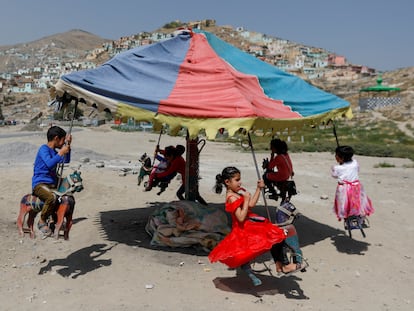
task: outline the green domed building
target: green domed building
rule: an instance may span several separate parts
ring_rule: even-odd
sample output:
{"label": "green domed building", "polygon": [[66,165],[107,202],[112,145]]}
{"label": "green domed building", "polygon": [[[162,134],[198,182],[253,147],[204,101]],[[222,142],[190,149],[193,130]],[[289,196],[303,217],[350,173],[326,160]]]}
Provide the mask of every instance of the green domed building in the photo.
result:
{"label": "green domed building", "polygon": [[396,87],[390,87],[382,85],[382,76],[380,75],[377,80],[377,85],[369,87],[363,88],[359,91],[359,103],[360,111],[372,110],[374,109],[392,105],[396,105],[401,104],[401,100],[400,93],[401,89]]}

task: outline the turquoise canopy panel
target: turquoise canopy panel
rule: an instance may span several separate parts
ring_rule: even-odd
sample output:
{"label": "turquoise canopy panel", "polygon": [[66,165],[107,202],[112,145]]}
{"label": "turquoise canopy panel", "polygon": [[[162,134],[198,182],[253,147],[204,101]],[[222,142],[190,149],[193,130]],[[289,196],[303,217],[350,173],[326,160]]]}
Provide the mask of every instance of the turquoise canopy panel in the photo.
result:
{"label": "turquoise canopy panel", "polygon": [[265,94],[271,98],[283,100],[284,104],[290,106],[292,110],[298,112],[301,116],[306,117],[323,113],[339,108],[349,107],[349,103],[333,94],[328,93],[313,86],[296,76],[285,72],[231,45],[208,32],[197,31],[205,35],[210,45],[219,56],[230,64],[237,70],[244,73],[256,76]]}

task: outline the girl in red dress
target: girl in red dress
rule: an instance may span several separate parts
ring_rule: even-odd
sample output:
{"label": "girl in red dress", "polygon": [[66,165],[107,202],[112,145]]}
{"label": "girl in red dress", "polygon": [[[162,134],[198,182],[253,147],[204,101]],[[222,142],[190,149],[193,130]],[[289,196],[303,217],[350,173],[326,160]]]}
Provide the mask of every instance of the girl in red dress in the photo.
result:
{"label": "girl in red dress", "polygon": [[283,242],[287,236],[284,230],[273,224],[267,219],[251,212],[251,208],[255,207],[260,195],[261,190],[265,186],[263,180],[258,180],[255,193],[252,195],[241,187],[241,175],[239,170],[234,167],[226,167],[222,172],[216,176],[216,193],[222,193],[223,183],[227,189],[226,193],[225,210],[231,214],[232,220],[232,231],[212,250],[208,256],[211,262],[219,261],[231,268],[241,267],[248,275],[252,279],[253,285],[257,286],[261,284],[261,280],[254,275],[250,267],[250,261],[262,254],[270,250],[276,265],[277,272],[290,273],[301,270],[303,267],[294,263],[289,263],[289,260],[283,254]]}

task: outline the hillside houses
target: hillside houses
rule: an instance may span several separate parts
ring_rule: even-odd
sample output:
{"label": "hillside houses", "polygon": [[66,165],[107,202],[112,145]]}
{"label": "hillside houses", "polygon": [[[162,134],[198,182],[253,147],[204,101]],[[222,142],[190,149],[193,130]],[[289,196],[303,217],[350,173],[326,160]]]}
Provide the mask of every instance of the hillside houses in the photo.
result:
{"label": "hillside houses", "polygon": [[[63,55],[48,55],[47,51],[53,42],[31,54],[24,54],[16,48],[11,48],[5,51],[0,51],[0,55],[14,55],[22,60],[26,60],[24,68],[18,68],[13,72],[0,72],[1,89],[3,93],[33,93],[40,92],[57,82],[61,75],[74,71],[96,68],[98,64],[122,52],[138,46],[146,45],[172,37],[175,33],[171,29],[164,32],[142,32],[135,35],[122,37],[118,40],[106,42],[101,46],[89,51],[81,56],[74,51],[69,51]],[[215,27],[215,20],[206,20],[182,24],[185,26],[190,25],[194,28],[201,28],[216,34],[220,38],[256,57],[285,71],[309,79],[319,78],[333,75],[328,72],[337,70],[368,75],[375,74],[375,70],[362,66],[349,65],[345,57],[331,53],[323,49],[301,45],[285,39],[275,38],[260,33],[247,31],[242,27],[234,28],[230,26]]]}
{"label": "hillside houses", "polygon": [[52,85],[57,82],[61,75],[74,71],[80,70],[91,69],[97,67],[92,61],[84,61],[64,62],[59,58],[55,58],[49,62],[42,64],[32,68],[26,68],[18,69],[17,72],[6,72],[0,73],[0,81],[2,81],[2,92],[9,93],[37,93],[48,88]]}

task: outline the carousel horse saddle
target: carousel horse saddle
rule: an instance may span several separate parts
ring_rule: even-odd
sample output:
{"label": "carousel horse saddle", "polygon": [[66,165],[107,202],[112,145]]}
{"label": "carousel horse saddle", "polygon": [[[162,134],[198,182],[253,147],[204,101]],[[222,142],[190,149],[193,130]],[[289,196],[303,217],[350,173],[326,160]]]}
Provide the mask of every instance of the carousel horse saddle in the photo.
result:
{"label": "carousel horse saddle", "polygon": [[351,216],[348,216],[350,217],[344,219],[344,229],[348,231],[350,238],[352,238],[352,230],[360,230],[363,237],[364,237],[365,239],[366,235],[364,231],[364,228],[369,228],[369,223],[367,218],[363,216],[355,215]]}
{"label": "carousel horse saddle", "polygon": [[[170,181],[177,175],[177,172],[175,172],[165,177],[160,179],[156,178],[154,178],[152,185],[152,187],[159,187],[160,189],[160,191],[156,194],[159,195],[166,190],[166,189],[169,185]],[[144,185],[146,187],[148,186],[148,182],[145,182]]]}
{"label": "carousel horse saddle", "polygon": [[20,203],[22,205],[29,206],[31,207],[33,211],[37,213],[41,211],[44,205],[44,203],[41,199],[36,196],[32,194],[27,194],[23,196]]}

